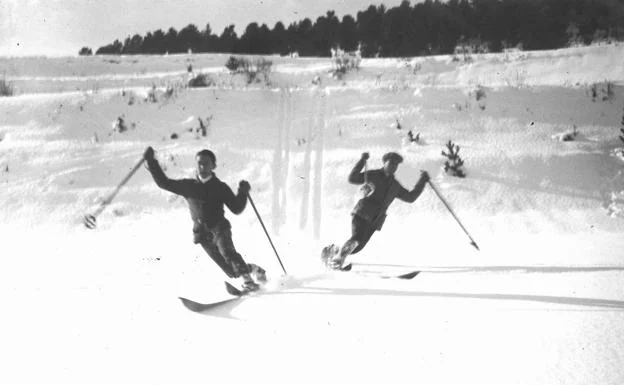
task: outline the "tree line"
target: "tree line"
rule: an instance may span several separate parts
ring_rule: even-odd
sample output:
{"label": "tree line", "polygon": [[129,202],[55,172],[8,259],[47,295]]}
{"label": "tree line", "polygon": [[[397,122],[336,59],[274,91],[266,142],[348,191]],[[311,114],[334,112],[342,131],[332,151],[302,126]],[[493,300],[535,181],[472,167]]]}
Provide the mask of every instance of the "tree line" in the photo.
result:
{"label": "tree line", "polygon": [[[346,15],[340,20],[332,10],[312,21],[308,17],[287,26],[278,21],[271,30],[266,24],[249,23],[240,37],[236,34],[234,25],[229,25],[217,36],[208,23],[202,31],[192,23],[178,31],[172,27],[165,31],[158,29],[143,36],[136,34],[97,49],[96,54],[158,54],[195,52],[254,54],[267,55],[274,54],[285,55],[296,52],[301,56],[325,57],[330,55],[330,49],[339,47],[350,52],[359,47],[363,57],[404,57],[452,53],[459,44],[477,45],[489,52],[499,52],[506,48],[519,47],[525,50],[540,50],[560,48],[572,44],[587,44],[597,41],[624,41],[624,4],[619,0],[429,0],[413,5],[405,0],[399,6],[387,8],[383,5],[369,7],[353,16]],[[84,46],[80,54],[90,54],[91,50]]]}

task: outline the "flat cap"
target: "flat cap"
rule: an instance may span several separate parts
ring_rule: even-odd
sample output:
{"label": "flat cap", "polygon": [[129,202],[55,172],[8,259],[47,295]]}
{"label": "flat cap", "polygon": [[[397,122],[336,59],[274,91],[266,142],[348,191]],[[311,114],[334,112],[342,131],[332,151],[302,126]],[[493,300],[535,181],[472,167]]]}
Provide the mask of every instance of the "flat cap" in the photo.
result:
{"label": "flat cap", "polygon": [[384,154],[382,158],[382,160],[385,164],[386,161],[391,161],[398,164],[399,163],[403,162],[403,157],[397,153],[395,152],[389,152],[385,154]]}

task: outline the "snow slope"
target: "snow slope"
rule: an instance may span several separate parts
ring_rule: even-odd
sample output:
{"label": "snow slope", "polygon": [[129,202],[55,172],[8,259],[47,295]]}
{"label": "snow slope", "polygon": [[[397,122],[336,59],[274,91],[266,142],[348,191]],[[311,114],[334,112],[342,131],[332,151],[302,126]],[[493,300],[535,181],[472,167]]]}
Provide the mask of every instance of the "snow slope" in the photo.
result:
{"label": "snow slope", "polygon": [[[446,57],[363,60],[361,69],[339,81],[327,75],[332,66],[328,59],[275,58],[270,85],[248,85],[222,68],[229,55],[183,55],[163,57],[0,58],[0,67],[16,88],[16,96],[0,98],[0,301],[4,305],[0,350],[4,362],[1,383],[30,384],[46,382],[103,384],[120,383],[343,383],[620,384],[624,381],[623,207],[624,197],[620,133],[624,100],[624,47],[618,45],[478,56],[468,63]],[[180,295],[203,303],[224,298],[221,273],[191,240],[191,226],[185,202],[157,188],[145,169],[138,172],[97,220],[98,227],[90,232],[82,224],[82,215],[93,211],[135,165],[147,145],[153,146],[171,178],[193,175],[193,154],[205,147],[217,153],[217,175],[234,188],[242,178],[252,183],[252,196],[289,274],[280,278],[282,270],[251,207],[238,217],[230,214],[236,246],[246,259],[264,266],[275,279],[271,293],[226,306],[208,316],[187,311],[176,298]],[[412,281],[386,280],[357,274],[325,272],[317,261],[322,246],[345,241],[351,231],[349,213],[357,197],[357,187],[347,184],[346,176],[363,151],[371,152],[370,167],[380,167],[383,153],[396,150],[406,157],[396,176],[404,186],[411,187],[425,168],[481,249],[477,252],[437,197],[429,188],[413,205],[395,201],[382,231],[375,234],[367,248],[352,258],[356,270],[394,272],[422,269],[422,273]],[[461,146],[467,179],[445,175],[441,153],[449,139]],[[187,65],[212,76],[217,86],[195,89],[178,87],[188,79]],[[407,131],[421,134],[420,144],[408,144]],[[571,131],[578,133],[573,142],[558,140]],[[124,132],[115,126],[120,117],[127,128]],[[201,136],[199,119],[208,129]]]}

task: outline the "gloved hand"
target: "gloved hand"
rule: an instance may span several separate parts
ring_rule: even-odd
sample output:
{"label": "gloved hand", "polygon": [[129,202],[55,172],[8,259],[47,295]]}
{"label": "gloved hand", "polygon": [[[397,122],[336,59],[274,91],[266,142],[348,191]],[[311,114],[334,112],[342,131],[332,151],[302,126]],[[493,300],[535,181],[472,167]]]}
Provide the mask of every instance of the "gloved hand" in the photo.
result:
{"label": "gloved hand", "polygon": [[154,150],[150,145],[149,148],[148,146],[144,152],[143,157],[147,161],[155,159],[154,158]]}
{"label": "gloved hand", "polygon": [[368,152],[363,152],[361,156],[361,159],[366,161],[367,160],[369,159],[370,155]]}
{"label": "gloved hand", "polygon": [[248,195],[251,188],[251,187],[248,181],[242,180],[239,183],[239,192],[243,193],[244,195]]}
{"label": "gloved hand", "polygon": [[425,183],[426,183],[430,180],[430,176],[429,176],[428,172],[423,170],[421,173],[420,179]]}

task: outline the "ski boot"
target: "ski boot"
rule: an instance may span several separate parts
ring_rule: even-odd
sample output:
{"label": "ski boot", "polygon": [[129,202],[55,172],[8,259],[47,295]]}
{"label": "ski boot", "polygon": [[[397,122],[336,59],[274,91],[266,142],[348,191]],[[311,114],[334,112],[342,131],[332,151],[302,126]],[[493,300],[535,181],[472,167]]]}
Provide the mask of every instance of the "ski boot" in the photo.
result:
{"label": "ski boot", "polygon": [[254,281],[254,280],[251,276],[251,274],[244,274],[240,276],[243,280],[243,282],[241,286],[245,292],[249,292],[258,290],[260,287],[260,285]]}
{"label": "ski boot", "polygon": [[342,270],[344,262],[349,255],[357,248],[359,242],[355,240],[348,240],[343,246],[333,257],[328,264],[329,267],[336,270]]}
{"label": "ski boot", "polygon": [[259,284],[264,284],[267,282],[266,271],[262,268],[256,264],[250,263],[248,266],[250,273],[251,276],[254,281]]}
{"label": "ski boot", "polygon": [[331,262],[338,253],[339,253],[340,249],[337,245],[333,244],[332,244],[323,248],[321,255],[321,261],[326,267],[330,267]]}
{"label": "ski boot", "polygon": [[235,277],[241,280],[240,286],[244,292],[248,292],[257,290],[261,287],[254,279],[252,275],[253,271],[258,269],[256,265],[256,269],[252,269],[252,266],[248,264],[240,264],[232,263],[232,267],[233,271]]}

